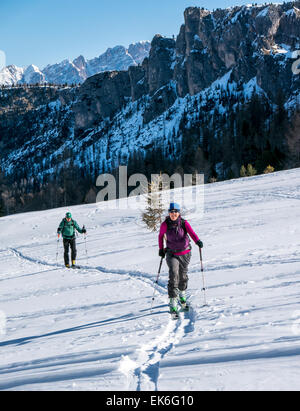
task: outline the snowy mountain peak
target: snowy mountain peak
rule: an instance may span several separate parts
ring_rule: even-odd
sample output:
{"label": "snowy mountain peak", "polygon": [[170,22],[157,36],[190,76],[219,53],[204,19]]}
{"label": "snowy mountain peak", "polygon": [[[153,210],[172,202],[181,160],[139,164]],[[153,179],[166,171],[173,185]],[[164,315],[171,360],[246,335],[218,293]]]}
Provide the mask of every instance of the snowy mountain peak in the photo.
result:
{"label": "snowy mountain peak", "polygon": [[30,65],[24,70],[22,78],[20,81],[22,83],[32,84],[39,83],[44,83],[45,81],[45,75],[40,71],[38,67],[32,64],[33,65]]}
{"label": "snowy mountain peak", "polygon": [[84,68],[86,65],[86,61],[83,55],[80,55],[80,56],[73,60],[73,64],[80,69]]}
{"label": "snowy mountain peak", "polygon": [[3,68],[0,72],[0,85],[7,85],[7,86],[15,84],[21,81],[24,72],[24,68],[21,68],[14,65],[10,65],[8,66]]}
{"label": "snowy mountain peak", "polygon": [[76,83],[82,83],[90,76],[104,71],[121,70],[127,70],[129,66],[141,64],[144,58],[148,56],[150,49],[150,41],[143,41],[132,44],[127,48],[121,45],[109,48],[100,56],[90,60],[86,60],[82,54],[72,61],[65,59],[62,62],[48,65],[42,70],[32,64],[25,68],[18,67],[13,65],[3,68],[0,72],[0,84],[8,86],[15,84],[31,84],[49,82],[47,83],[61,84],[65,83],[69,84]]}

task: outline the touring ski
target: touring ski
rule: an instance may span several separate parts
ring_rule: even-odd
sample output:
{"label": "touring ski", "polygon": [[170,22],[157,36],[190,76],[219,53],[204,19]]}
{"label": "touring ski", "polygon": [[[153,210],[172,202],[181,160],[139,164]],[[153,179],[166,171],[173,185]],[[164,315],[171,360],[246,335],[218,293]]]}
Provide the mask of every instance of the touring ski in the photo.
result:
{"label": "touring ski", "polygon": [[177,312],[172,312],[170,313],[171,315],[172,320],[177,320],[181,317],[179,317],[179,313]]}
{"label": "touring ski", "polygon": [[186,302],[184,303],[180,303],[181,307],[181,310],[179,311],[185,312],[189,312],[191,308],[190,304]]}

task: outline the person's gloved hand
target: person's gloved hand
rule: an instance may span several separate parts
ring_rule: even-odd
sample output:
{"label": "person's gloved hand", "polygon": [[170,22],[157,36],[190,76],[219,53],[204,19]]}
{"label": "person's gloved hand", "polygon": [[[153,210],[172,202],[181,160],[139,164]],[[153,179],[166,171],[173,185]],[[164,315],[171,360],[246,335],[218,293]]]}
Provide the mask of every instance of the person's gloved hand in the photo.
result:
{"label": "person's gloved hand", "polygon": [[84,234],[88,233],[87,232],[85,228],[83,226],[82,233]]}
{"label": "person's gloved hand", "polygon": [[196,246],[197,244],[199,248],[203,248],[203,242],[200,240],[199,239],[196,243]]}
{"label": "person's gloved hand", "polygon": [[164,249],[160,249],[159,251],[159,255],[161,258],[165,258],[166,253]]}

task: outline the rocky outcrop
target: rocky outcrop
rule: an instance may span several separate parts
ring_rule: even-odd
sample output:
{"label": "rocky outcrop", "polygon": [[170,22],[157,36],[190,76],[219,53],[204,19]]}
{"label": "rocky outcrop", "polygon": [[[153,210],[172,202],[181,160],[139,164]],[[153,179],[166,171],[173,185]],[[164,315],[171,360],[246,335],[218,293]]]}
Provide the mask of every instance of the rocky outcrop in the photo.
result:
{"label": "rocky outcrop", "polygon": [[75,121],[75,129],[86,129],[93,126],[102,119],[109,118],[124,106],[127,100],[131,95],[130,78],[127,71],[122,71],[120,72],[114,71],[99,74],[91,77],[80,87],[77,102],[73,105],[73,110]]}
{"label": "rocky outcrop", "polygon": [[146,74],[149,94],[152,95],[159,89],[169,83],[173,76],[173,63],[175,63],[175,40],[156,35],[153,40],[151,44],[151,48],[148,59],[147,64],[147,70]]}
{"label": "rocky outcrop", "polygon": [[[257,75],[259,84],[268,93],[271,98],[275,95],[275,89],[282,80],[286,90],[291,86],[291,71],[285,81],[282,74],[283,64],[288,52],[300,47],[300,20],[299,1],[282,5],[270,5],[255,7],[245,6],[211,12],[194,7],[188,8],[185,12],[185,22],[180,31],[176,45],[177,60],[175,70],[175,77],[177,81],[177,90],[180,97],[188,93],[193,95],[207,87],[215,80],[232,68],[232,79],[246,82]],[[271,54],[274,58],[271,72],[268,67],[270,59],[263,57]]]}
{"label": "rocky outcrop", "polygon": [[278,44],[285,44],[290,46],[294,50],[300,48],[299,40],[300,36],[300,4],[298,4],[298,8],[292,5],[281,15],[277,29],[277,30],[274,36],[275,42]]}
{"label": "rocky outcrop", "polygon": [[83,84],[79,91],[78,102],[74,107],[76,129],[85,129],[90,127],[98,121],[111,116],[125,104],[127,97],[134,101],[148,94],[150,97],[144,117],[144,121],[148,122],[164,111],[173,104],[177,96],[170,84],[173,77],[175,58],[175,40],[156,35],[151,44],[151,50],[148,58],[146,57],[141,66],[132,66],[126,71],[101,73],[90,78]]}
{"label": "rocky outcrop", "polygon": [[[87,79],[78,90],[77,101],[73,108],[76,129],[87,129],[103,119],[114,115],[129,99],[134,102],[147,95],[147,104],[144,114],[144,122],[147,123],[168,109],[178,97],[183,97],[187,94],[194,95],[200,92],[226,73],[231,71],[231,81],[238,83],[246,83],[255,77],[258,86],[262,88],[270,99],[275,101],[279,90],[287,94],[298,88],[299,82],[291,70],[293,60],[292,51],[300,47],[300,1],[278,5],[272,4],[261,6],[241,6],[223,10],[219,9],[212,12],[198,7],[187,8],[184,13],[184,21],[176,40],[157,35],[152,39],[150,51],[147,42],[142,42],[131,45],[128,50],[121,46],[110,49],[99,57],[87,62],[81,55],[70,64],[66,59],[63,63],[64,68],[62,76],[61,65],[50,66],[43,72],[49,77],[60,75],[62,82],[67,82],[71,76],[76,83],[99,69],[108,70],[117,65],[120,70],[97,74]],[[63,106],[74,100],[69,90],[65,90],[59,97]],[[37,80],[42,75],[33,65],[27,72]],[[122,71],[133,59],[135,63],[126,70]]]}
{"label": "rocky outcrop", "polygon": [[142,66],[131,66],[128,71],[130,80],[131,91],[131,95],[132,101],[135,101],[142,97],[142,96],[147,94],[148,90],[148,86],[146,80],[146,72],[147,68],[146,65],[147,59],[145,59],[145,64]]}
{"label": "rocky outcrop", "polygon": [[172,85],[173,84],[168,84],[168,85],[161,87],[156,93],[152,95],[147,104],[144,111],[143,118],[145,125],[158,116],[165,112],[168,108],[172,106],[176,100],[177,96],[176,91]]}

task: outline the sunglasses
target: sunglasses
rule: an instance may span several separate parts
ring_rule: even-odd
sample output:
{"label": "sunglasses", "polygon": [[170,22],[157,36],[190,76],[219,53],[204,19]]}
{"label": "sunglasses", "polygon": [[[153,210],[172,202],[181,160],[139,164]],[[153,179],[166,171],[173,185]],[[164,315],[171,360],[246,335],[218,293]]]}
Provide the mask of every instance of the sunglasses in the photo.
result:
{"label": "sunglasses", "polygon": [[168,212],[171,214],[175,213],[179,213],[179,211],[177,210],[172,210]]}

